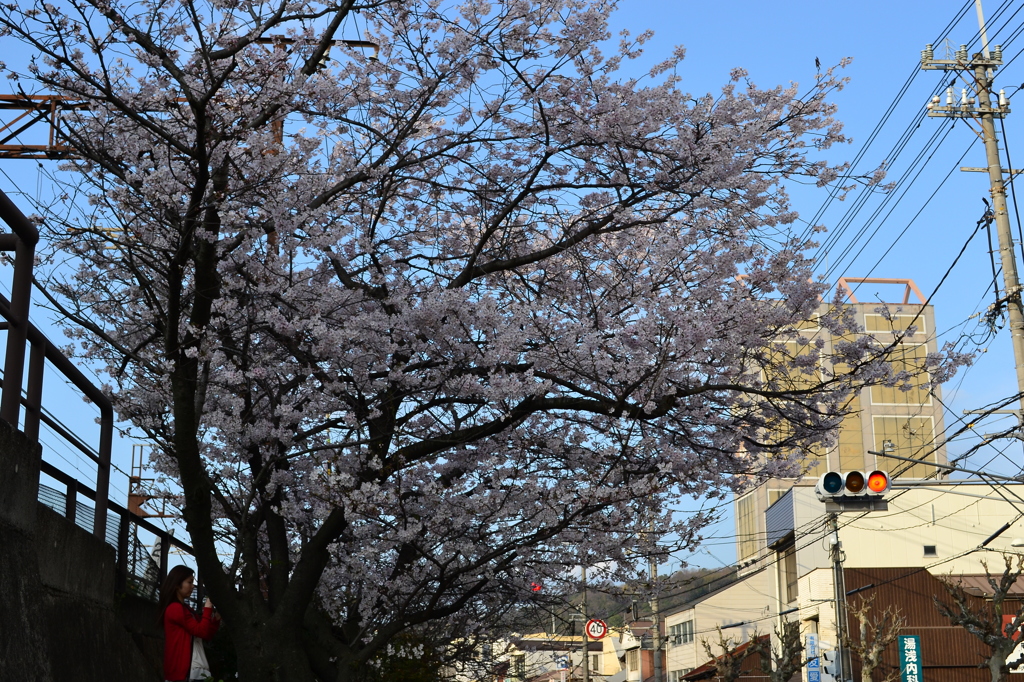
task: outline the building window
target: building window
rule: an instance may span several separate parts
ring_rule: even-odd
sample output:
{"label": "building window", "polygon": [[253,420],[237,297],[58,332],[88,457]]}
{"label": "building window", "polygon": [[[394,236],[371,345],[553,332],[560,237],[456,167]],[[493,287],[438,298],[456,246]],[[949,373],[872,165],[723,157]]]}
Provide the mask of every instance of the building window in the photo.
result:
{"label": "building window", "polygon": [[933,557],[937,556],[937,547],[934,545],[924,545],[923,550],[924,556],[929,557]]}
{"label": "building window", "polygon": [[601,669],[601,654],[592,654],[590,658],[590,668],[591,672],[599,672]]}
{"label": "building window", "polygon": [[694,669],[692,668],[684,668],[677,670],[671,671],[670,676],[670,682],[683,682],[683,677],[688,673]]}
{"label": "building window", "polygon": [[[932,417],[895,416],[891,415],[874,415],[873,422],[875,451],[892,453],[898,456],[918,459],[924,462],[936,462],[936,454],[932,446],[934,439],[934,425]],[[927,464],[917,464],[899,474],[905,478],[923,478],[934,473],[935,468]],[[877,463],[878,468],[892,473],[905,467],[906,463],[891,458],[879,457]]]}
{"label": "building window", "polygon": [[513,677],[520,680],[525,679],[526,675],[525,655],[522,654],[512,656],[512,663]]}
{"label": "building window", "polygon": [[886,316],[868,313],[864,315],[865,332],[881,332],[906,331],[912,324],[916,329],[916,333],[925,336],[928,331],[926,318],[922,315],[896,314]]}
{"label": "building window", "polygon": [[640,658],[640,653],[639,649],[631,649],[626,652],[627,671],[635,671],[639,670]]}
{"label": "building window", "polygon": [[693,642],[694,636],[693,620],[689,620],[669,627],[668,632],[669,640],[672,645],[679,645]]}
{"label": "building window", "polygon": [[782,596],[786,604],[796,601],[798,589],[798,582],[795,544],[791,539],[785,547],[777,549],[777,562],[779,574],[779,582]]}
{"label": "building window", "polygon": [[894,373],[906,371],[912,376],[908,381],[910,388],[905,390],[900,386],[874,386],[869,389],[872,404],[880,405],[927,405],[931,404],[930,392],[927,385],[931,378],[925,370],[928,350],[925,344],[900,343],[885,359],[891,363]]}
{"label": "building window", "polygon": [[757,553],[758,547],[758,526],[756,516],[756,491],[737,500],[736,509],[737,529],[739,545],[739,559],[744,560]]}

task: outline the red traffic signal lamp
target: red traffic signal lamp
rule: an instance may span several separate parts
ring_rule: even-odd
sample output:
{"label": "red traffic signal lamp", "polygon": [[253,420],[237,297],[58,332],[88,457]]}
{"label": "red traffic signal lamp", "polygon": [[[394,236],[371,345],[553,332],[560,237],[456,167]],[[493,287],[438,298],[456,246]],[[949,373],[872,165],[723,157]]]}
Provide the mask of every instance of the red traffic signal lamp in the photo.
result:
{"label": "red traffic signal lamp", "polygon": [[889,475],[885,472],[879,470],[871,473],[868,478],[867,482],[868,492],[876,494],[883,494],[889,490],[890,486],[890,480]]}

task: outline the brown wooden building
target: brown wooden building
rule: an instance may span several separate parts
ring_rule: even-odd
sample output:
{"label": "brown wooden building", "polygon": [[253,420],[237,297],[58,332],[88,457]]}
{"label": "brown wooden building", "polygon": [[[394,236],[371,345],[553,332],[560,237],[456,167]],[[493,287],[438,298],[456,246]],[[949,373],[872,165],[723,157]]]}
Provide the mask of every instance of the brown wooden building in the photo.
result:
{"label": "brown wooden building", "polygon": [[[883,610],[888,605],[895,605],[907,622],[900,634],[920,636],[923,679],[929,682],[990,682],[988,668],[979,668],[990,650],[962,627],[952,625],[940,614],[935,605],[936,598],[948,604],[952,603],[941,580],[922,568],[900,568],[866,569],[846,569],[845,576],[847,591],[862,590],[849,597],[851,601],[874,594],[874,607]],[[991,589],[984,575],[964,575],[949,578],[953,580],[962,579],[974,603],[974,609],[991,609]],[[892,644],[886,651],[883,658],[884,668],[876,673],[874,679],[881,680],[899,667],[897,644]],[[1024,581],[1019,580],[1011,592],[1016,599],[1004,602],[1004,612],[1016,611],[1022,607],[1020,599],[1024,594]],[[859,679],[859,663],[854,661],[855,679]],[[1002,565],[992,565],[994,571],[1002,569]]]}

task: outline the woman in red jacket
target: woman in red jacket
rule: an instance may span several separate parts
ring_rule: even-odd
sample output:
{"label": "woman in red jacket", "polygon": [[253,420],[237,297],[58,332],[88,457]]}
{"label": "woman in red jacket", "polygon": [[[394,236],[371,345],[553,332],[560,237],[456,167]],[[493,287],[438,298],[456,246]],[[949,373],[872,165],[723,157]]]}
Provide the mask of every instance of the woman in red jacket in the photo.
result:
{"label": "woman in red jacket", "polygon": [[160,614],[165,634],[164,679],[170,682],[182,682],[190,679],[192,668],[193,638],[198,637],[205,640],[211,639],[220,626],[220,615],[214,613],[212,603],[207,599],[200,619],[184,602],[191,594],[194,587],[194,571],[186,566],[178,565],[170,570],[160,589]]}

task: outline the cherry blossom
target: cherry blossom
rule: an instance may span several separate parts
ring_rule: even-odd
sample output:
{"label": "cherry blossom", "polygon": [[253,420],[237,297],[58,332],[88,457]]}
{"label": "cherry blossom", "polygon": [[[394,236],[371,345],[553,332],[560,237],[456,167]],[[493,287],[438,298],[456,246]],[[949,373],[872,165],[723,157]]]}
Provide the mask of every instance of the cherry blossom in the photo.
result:
{"label": "cherry blossom", "polygon": [[[73,155],[59,176],[76,210],[47,216],[49,305],[60,311],[79,356],[104,365],[118,413],[157,445],[152,465],[173,482],[204,581],[223,615],[245,680],[355,680],[371,674],[384,655],[427,631],[434,647],[465,640],[496,626],[511,609],[553,598],[581,562],[600,562],[609,578],[631,578],[662,536],[689,547],[731,494],[768,477],[798,475],[806,452],[831,442],[852,391],[870,383],[906,383],[885,363],[885,346],[863,334],[838,304],[820,323],[845,341],[831,346],[796,330],[818,309],[827,286],[816,281],[783,186],[796,179],[831,187],[845,170],[820,159],[820,151],[846,140],[828,98],[844,81],[830,69],[810,87],[758,87],[738,68],[718,93],[684,92],[682,47],[642,78],[623,75],[650,35],[613,37],[607,21],[615,3],[595,0],[323,0],[69,0],[56,4],[29,1],[0,7],[0,31],[39,52],[28,72],[11,74],[21,85],[83,103],[62,120]],[[964,358],[946,352],[929,358],[933,375],[946,378]],[[672,514],[680,498],[702,499],[706,513]],[[354,25],[376,49],[344,44]],[[235,549],[233,562],[217,556],[225,542]]]}

